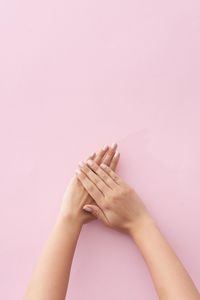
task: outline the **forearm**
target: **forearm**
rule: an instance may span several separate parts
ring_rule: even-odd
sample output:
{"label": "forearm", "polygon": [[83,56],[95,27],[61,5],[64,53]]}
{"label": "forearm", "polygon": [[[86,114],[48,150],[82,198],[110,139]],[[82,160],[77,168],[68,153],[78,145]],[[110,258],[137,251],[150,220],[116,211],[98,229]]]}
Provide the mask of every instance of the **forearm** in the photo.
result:
{"label": "forearm", "polygon": [[80,232],[81,226],[77,223],[67,218],[58,218],[58,219],[48,240],[38,261],[26,294],[25,300],[64,300],[68,284],[71,266],[75,249]]}
{"label": "forearm", "polygon": [[153,220],[151,218],[147,218],[139,228],[138,226],[138,230],[132,232],[131,234],[134,240],[145,260],[151,274],[158,295],[160,300],[199,300],[200,298],[199,294],[192,280],[185,269],[180,261],[163,236]]}

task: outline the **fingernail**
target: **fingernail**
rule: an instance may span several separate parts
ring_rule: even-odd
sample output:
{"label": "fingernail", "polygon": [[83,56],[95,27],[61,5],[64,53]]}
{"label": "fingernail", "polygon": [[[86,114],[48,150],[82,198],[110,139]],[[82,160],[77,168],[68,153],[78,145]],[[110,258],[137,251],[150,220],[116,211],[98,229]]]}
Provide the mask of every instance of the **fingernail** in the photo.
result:
{"label": "fingernail", "polygon": [[92,212],[92,209],[89,207],[83,207],[84,210],[88,212]]}
{"label": "fingernail", "polygon": [[117,143],[112,143],[111,148],[111,149],[115,149],[117,147]]}
{"label": "fingernail", "polygon": [[81,160],[78,164],[79,166],[83,167],[84,164]]}
{"label": "fingernail", "polygon": [[77,169],[74,171],[78,174],[81,174],[81,171],[78,169]]}
{"label": "fingernail", "polygon": [[104,150],[104,151],[108,149],[108,145],[106,144],[105,144],[102,149]]}
{"label": "fingernail", "polygon": [[87,159],[87,164],[91,166],[93,165],[93,162],[90,158],[88,161]]}
{"label": "fingernail", "polygon": [[95,152],[92,153],[88,156],[92,158],[95,154]]}
{"label": "fingernail", "polygon": [[117,151],[116,151],[114,157],[115,158],[116,158],[121,154]]}

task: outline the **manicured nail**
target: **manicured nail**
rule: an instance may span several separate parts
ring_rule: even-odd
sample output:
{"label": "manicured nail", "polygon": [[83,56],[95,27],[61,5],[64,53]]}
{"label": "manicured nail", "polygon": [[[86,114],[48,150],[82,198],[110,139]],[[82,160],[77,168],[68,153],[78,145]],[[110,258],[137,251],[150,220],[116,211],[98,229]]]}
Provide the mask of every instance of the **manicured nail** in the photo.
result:
{"label": "manicured nail", "polygon": [[81,171],[78,169],[75,170],[75,171],[78,175],[81,174]]}
{"label": "manicured nail", "polygon": [[91,155],[91,157],[95,156],[96,154],[94,151]]}
{"label": "manicured nail", "polygon": [[89,207],[83,207],[84,210],[88,212],[92,212],[92,209]]}
{"label": "manicured nail", "polygon": [[112,143],[111,148],[111,149],[115,149],[117,147],[117,143]]}
{"label": "manicured nail", "polygon": [[77,164],[81,167],[83,167],[84,163],[81,161]]}
{"label": "manicured nail", "polygon": [[88,161],[87,159],[87,164],[90,166],[94,165],[93,164],[93,162],[90,158]]}
{"label": "manicured nail", "polygon": [[105,144],[102,149],[102,150],[106,151],[108,149],[108,145],[106,144]]}
{"label": "manicured nail", "polygon": [[114,157],[115,158],[116,158],[121,154],[117,151],[116,151]]}

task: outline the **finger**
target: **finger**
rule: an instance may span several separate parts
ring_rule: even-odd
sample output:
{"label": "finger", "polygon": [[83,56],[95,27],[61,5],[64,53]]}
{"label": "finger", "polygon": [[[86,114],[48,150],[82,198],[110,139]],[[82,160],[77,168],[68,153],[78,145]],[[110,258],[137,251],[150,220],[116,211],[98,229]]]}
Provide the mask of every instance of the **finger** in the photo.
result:
{"label": "finger", "polygon": [[121,177],[116,174],[111,168],[104,164],[101,164],[100,167],[101,168],[105,171],[104,172],[108,174],[116,184],[120,185],[121,184],[125,182],[121,179]]}
{"label": "finger", "polygon": [[93,170],[104,183],[112,189],[116,188],[116,186],[117,186],[115,181],[100,167],[93,161],[92,160],[88,160],[87,163],[89,167]]}
{"label": "finger", "polygon": [[108,225],[108,223],[107,219],[104,214],[102,210],[96,205],[86,205],[82,208],[86,211],[89,212],[98,219],[100,220],[107,225]]}
{"label": "finger", "polygon": [[86,218],[87,217],[86,221],[87,223],[96,219],[96,217],[94,216],[95,215],[88,212],[85,210],[84,209],[85,213]]}
{"label": "finger", "polygon": [[76,172],[76,174],[78,178],[82,184],[83,186],[91,197],[95,200],[98,205],[100,205],[102,204],[102,200],[104,196],[103,195],[94,183],[86,176],[84,172],[83,172],[79,169],[77,169]]}
{"label": "finger", "polygon": [[101,149],[100,149],[95,158],[95,162],[98,164],[99,164],[104,161],[102,161],[102,160],[105,155],[107,152],[109,148],[108,145],[106,145]]}
{"label": "finger", "polygon": [[81,169],[86,175],[98,188],[104,195],[110,191],[110,187],[95,173],[90,169],[86,163],[82,162],[80,162],[79,165]]}
{"label": "finger", "polygon": [[115,143],[113,143],[109,148],[105,156],[102,161],[102,163],[107,164],[105,165],[110,165],[111,162],[117,148],[117,144]]}
{"label": "finger", "polygon": [[86,159],[93,159],[94,160],[96,156],[96,153],[94,152]]}
{"label": "finger", "polygon": [[110,168],[114,171],[115,171],[119,161],[120,155],[121,154],[117,151],[116,151],[110,164]]}

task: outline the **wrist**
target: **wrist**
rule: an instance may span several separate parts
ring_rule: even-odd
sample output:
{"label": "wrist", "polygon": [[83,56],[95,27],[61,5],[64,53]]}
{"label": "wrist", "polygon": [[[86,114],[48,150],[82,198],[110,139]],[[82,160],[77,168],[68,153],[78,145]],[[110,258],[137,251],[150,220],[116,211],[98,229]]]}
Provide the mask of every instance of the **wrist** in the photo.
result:
{"label": "wrist", "polygon": [[78,232],[80,232],[82,228],[82,224],[83,225],[80,219],[81,218],[77,218],[71,214],[67,214],[65,215],[59,214],[57,219],[57,223],[62,224],[62,225],[72,229]]}
{"label": "wrist", "polygon": [[155,222],[153,218],[147,213],[144,214],[137,219],[139,220],[134,221],[131,225],[129,229],[129,233],[131,237],[135,240],[137,240],[137,238],[140,238],[149,227],[155,226]]}

